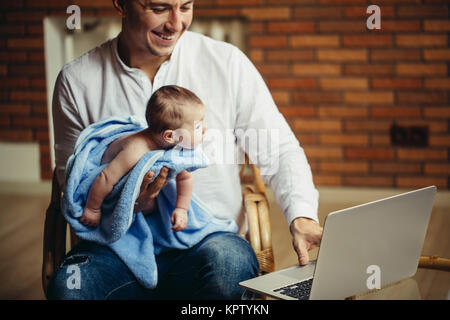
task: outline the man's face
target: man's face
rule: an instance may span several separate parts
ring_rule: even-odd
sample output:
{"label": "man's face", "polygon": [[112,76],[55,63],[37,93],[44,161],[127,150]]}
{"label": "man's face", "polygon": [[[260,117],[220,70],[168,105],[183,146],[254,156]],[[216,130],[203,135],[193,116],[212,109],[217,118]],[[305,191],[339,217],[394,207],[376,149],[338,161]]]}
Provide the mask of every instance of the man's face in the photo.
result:
{"label": "man's face", "polygon": [[193,0],[129,0],[125,5],[125,15],[123,23],[123,32],[125,36],[130,37],[133,43],[141,50],[146,50],[155,56],[162,57],[167,56],[171,54],[177,41],[190,25],[192,21],[193,11]]}

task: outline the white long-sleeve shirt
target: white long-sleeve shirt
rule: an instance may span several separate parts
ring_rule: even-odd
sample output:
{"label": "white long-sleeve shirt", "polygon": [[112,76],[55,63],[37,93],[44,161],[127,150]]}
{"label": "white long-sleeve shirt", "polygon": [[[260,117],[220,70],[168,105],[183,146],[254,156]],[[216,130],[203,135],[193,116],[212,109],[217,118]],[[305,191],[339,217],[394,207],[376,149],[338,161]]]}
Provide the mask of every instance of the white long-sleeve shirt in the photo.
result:
{"label": "white long-sleeve shirt", "polygon": [[238,224],[242,224],[242,200],[238,164],[243,163],[237,152],[238,146],[248,153],[252,161],[261,167],[264,182],[269,184],[280,207],[283,211],[289,224],[295,217],[307,217],[317,221],[318,193],[313,183],[311,171],[303,150],[283,117],[279,112],[264,81],[250,60],[236,47],[228,43],[217,41],[199,34],[187,31],[178,41],[170,58],[160,66],[152,83],[143,70],[127,67],[119,57],[117,48],[118,38],[110,40],[63,67],[56,81],[53,99],[53,117],[55,141],[55,153],[58,181],[63,185],[65,167],[68,157],[72,154],[76,140],[83,129],[92,123],[113,115],[134,115],[144,117],[147,103],[153,92],[164,85],[175,84],[186,88],[198,95],[206,107],[205,122],[208,128],[204,143],[204,149],[212,162],[208,167],[194,171],[194,192],[211,210],[217,218],[234,219]]}

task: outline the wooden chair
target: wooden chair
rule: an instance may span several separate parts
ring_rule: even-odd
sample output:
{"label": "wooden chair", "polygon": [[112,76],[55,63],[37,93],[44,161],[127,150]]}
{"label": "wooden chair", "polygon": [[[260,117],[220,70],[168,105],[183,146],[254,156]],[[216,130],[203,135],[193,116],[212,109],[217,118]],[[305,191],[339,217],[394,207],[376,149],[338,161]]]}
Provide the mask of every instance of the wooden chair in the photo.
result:
{"label": "wooden chair", "polygon": [[[247,215],[248,225],[248,233],[247,238],[255,252],[260,265],[260,274],[268,273],[275,270],[269,214],[269,203],[266,195],[265,186],[261,178],[259,170],[255,165],[249,163],[246,157],[246,162],[242,167],[240,172],[241,182],[243,190],[243,204]],[[60,264],[66,252],[66,233],[67,225],[60,208],[61,191],[54,171],[53,177],[51,199],[49,206],[46,212],[44,231],[42,278],[42,283],[45,294],[46,293],[48,284],[54,273]],[[434,256],[428,257],[422,255],[418,267],[432,269],[450,271],[450,259],[442,258]],[[77,236],[71,230],[70,235],[70,247],[73,247],[79,240]]]}

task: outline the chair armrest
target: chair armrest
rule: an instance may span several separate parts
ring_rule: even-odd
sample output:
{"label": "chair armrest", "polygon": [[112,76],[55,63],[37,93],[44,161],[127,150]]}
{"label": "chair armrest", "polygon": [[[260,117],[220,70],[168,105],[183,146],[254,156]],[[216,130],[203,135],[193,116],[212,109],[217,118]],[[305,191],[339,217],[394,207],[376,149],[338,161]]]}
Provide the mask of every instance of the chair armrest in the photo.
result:
{"label": "chair armrest", "polygon": [[418,267],[421,268],[433,269],[445,271],[450,271],[450,259],[438,257],[436,256],[421,256],[420,258]]}

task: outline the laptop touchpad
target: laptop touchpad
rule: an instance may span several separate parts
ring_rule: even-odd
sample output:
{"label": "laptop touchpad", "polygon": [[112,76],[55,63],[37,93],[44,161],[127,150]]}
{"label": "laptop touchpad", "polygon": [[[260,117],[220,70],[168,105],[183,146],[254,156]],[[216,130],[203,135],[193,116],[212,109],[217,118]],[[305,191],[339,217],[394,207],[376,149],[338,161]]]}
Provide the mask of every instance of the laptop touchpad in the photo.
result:
{"label": "laptop touchpad", "polygon": [[315,261],[314,261],[305,266],[298,266],[281,271],[280,270],[280,275],[300,280],[305,280],[312,277],[314,273],[315,265]]}

